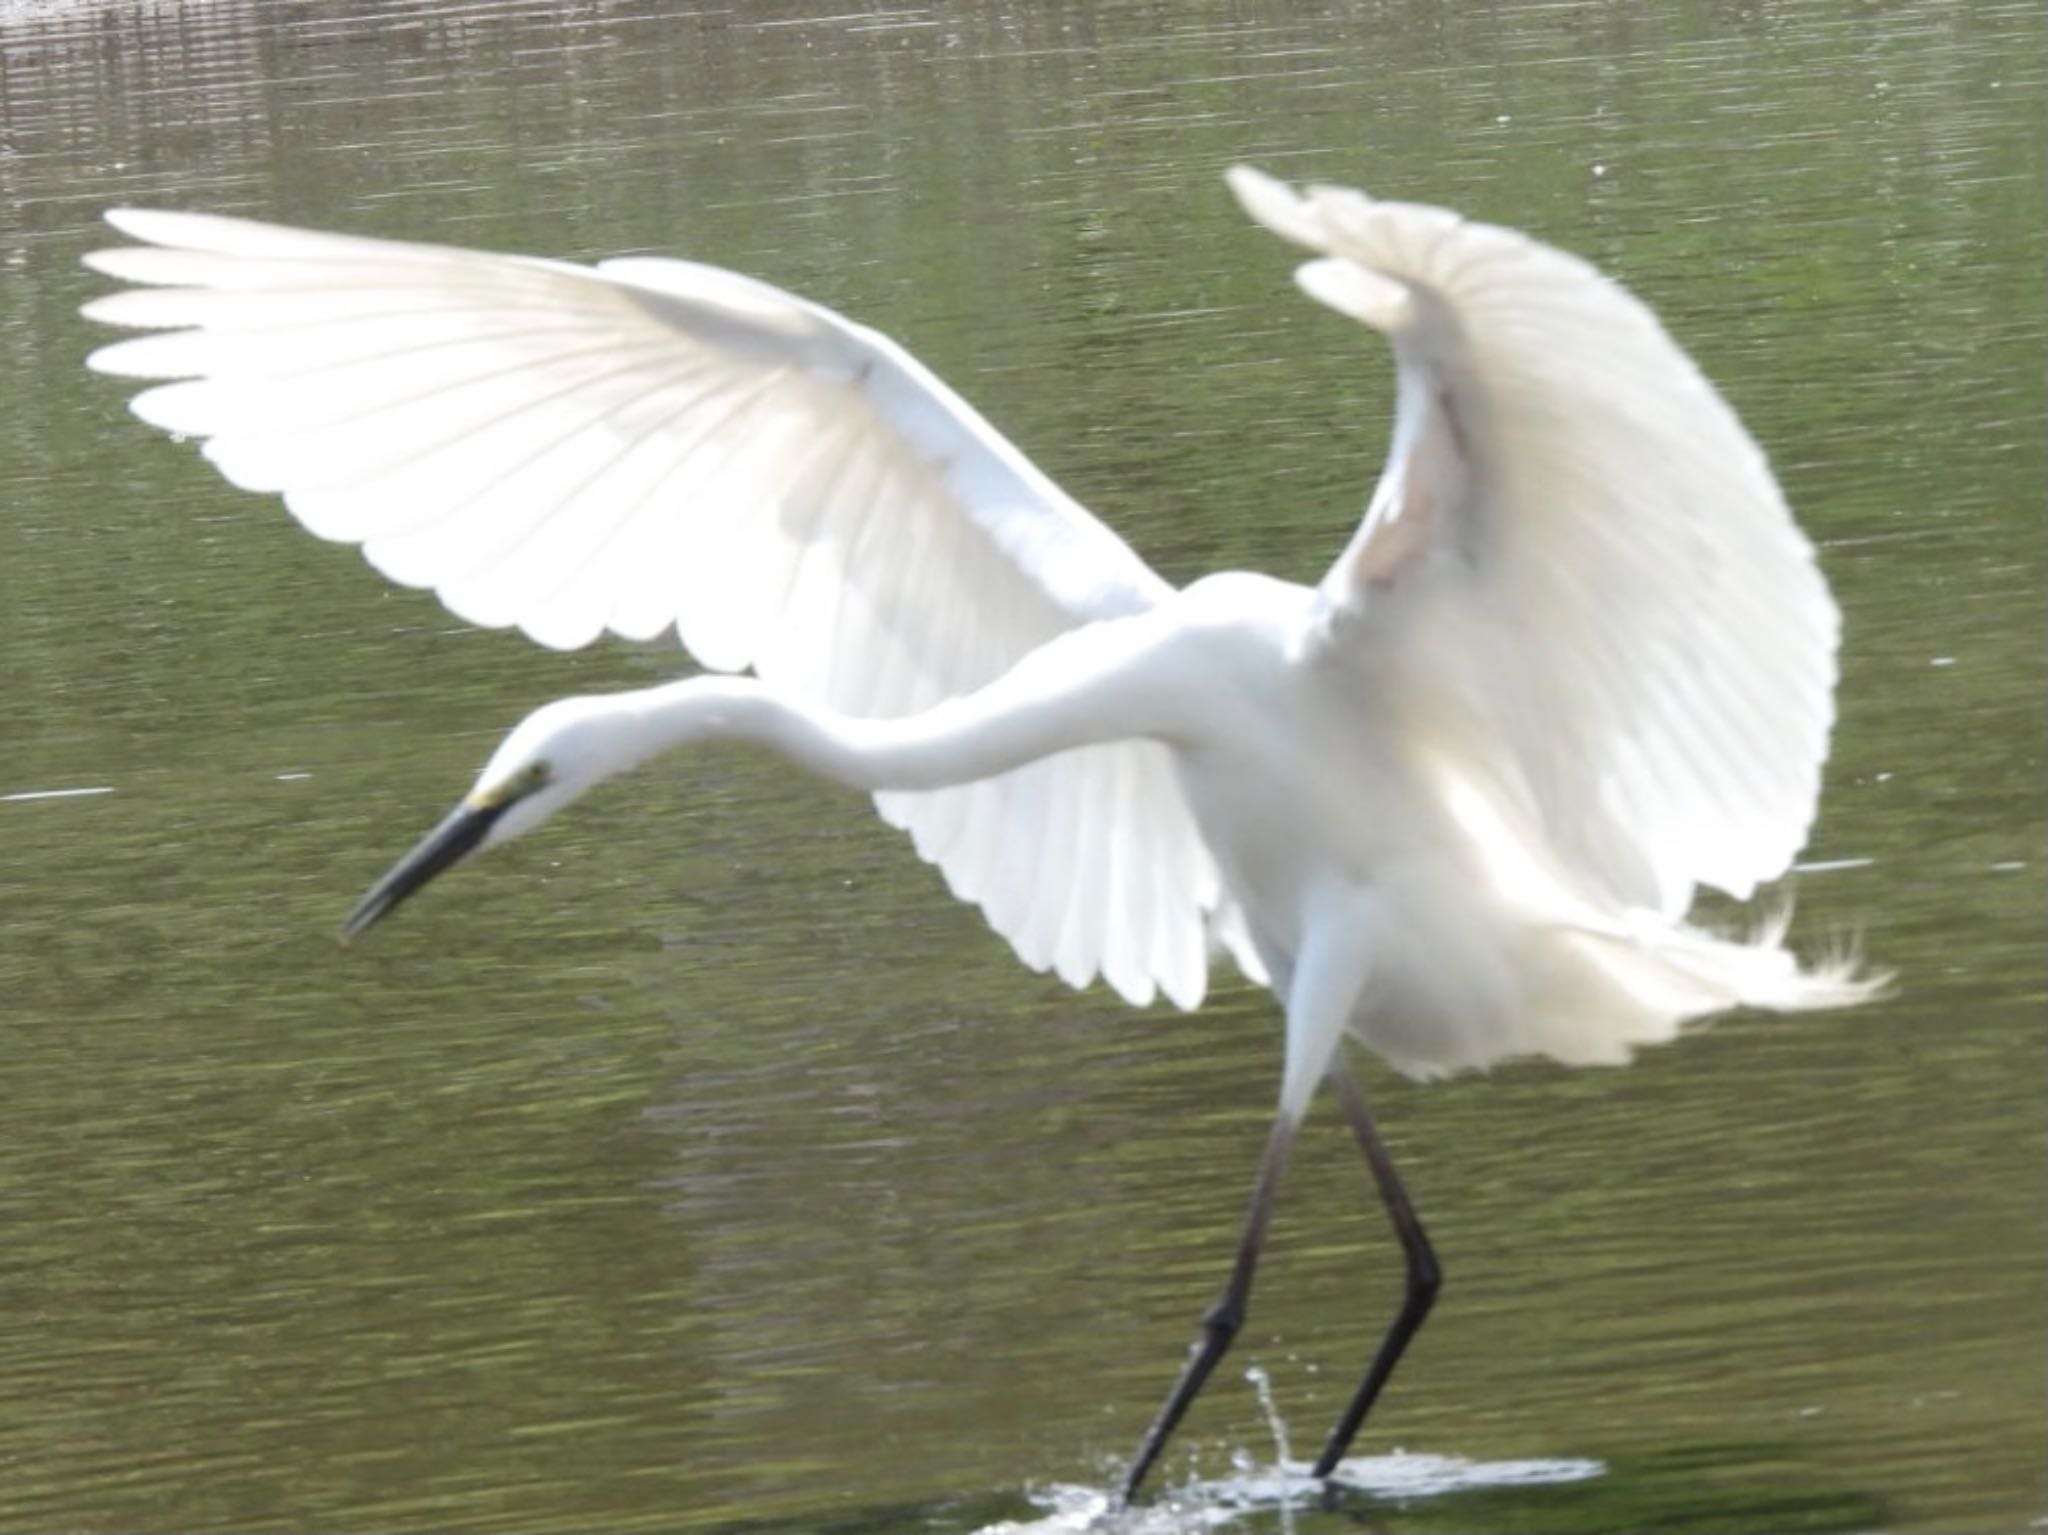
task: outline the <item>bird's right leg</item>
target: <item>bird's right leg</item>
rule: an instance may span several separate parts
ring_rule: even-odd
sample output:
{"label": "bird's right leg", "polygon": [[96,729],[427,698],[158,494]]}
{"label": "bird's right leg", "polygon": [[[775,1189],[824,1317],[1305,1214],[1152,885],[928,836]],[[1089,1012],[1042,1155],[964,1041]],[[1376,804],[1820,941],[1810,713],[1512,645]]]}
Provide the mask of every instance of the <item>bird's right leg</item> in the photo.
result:
{"label": "bird's right leg", "polygon": [[1429,1314],[1442,1284],[1442,1269],[1375,1126],[1363,1095],[1341,1056],[1332,1062],[1328,1075],[1381,1194],[1391,1224],[1402,1247],[1406,1265],[1404,1298],[1362,1381],[1313,1466],[1311,1475],[1326,1480],[1334,1473],[1408,1345]]}

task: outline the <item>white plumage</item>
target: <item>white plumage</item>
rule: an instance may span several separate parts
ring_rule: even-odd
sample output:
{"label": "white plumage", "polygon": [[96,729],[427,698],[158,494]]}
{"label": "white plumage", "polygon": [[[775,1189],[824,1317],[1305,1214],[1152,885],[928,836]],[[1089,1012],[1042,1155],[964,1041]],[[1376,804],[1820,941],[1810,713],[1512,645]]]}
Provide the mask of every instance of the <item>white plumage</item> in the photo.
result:
{"label": "white plumage", "polygon": [[[1683,922],[1698,886],[1744,898],[1784,871],[1810,829],[1831,722],[1838,612],[1756,443],[1647,307],[1588,265],[1512,231],[1336,188],[1298,192],[1242,166],[1229,181],[1255,219],[1316,254],[1297,274],[1307,293],[1387,336],[1399,371],[1393,446],[1361,527],[1316,589],[1228,574],[1176,591],[894,342],[801,299],[717,268],[645,257],[581,266],[151,211],[108,215],[141,245],[88,258],[134,288],[92,302],[93,318],[161,332],[96,351],[93,368],[162,382],[133,401],[144,420],[192,438],[235,485],[279,493],[298,520],[472,620],[564,648],[675,629],[703,666],[759,680],[708,678],[538,710],[502,744],[459,811],[369,894],[348,926],[355,933],[472,848],[525,831],[602,778],[685,741],[747,737],[863,790],[1033,968],[1195,1007],[1218,947],[1281,998],[1289,1022],[1279,1117],[1233,1288],[1126,1480],[1133,1489],[1229,1338],[1291,1133],[1319,1082],[1332,1079],[1370,1155],[1378,1143],[1338,1051],[1347,1032],[1417,1076],[1538,1052],[1569,1062],[1617,1061],[1694,1017],[1742,1004],[1792,1009],[1860,1001],[1878,985],[1842,964],[1805,970],[1771,927],[1740,941]],[[1328,1472],[1435,1292],[1435,1263],[1381,1150],[1373,1166],[1410,1256],[1410,1302],[1319,1467]]]}

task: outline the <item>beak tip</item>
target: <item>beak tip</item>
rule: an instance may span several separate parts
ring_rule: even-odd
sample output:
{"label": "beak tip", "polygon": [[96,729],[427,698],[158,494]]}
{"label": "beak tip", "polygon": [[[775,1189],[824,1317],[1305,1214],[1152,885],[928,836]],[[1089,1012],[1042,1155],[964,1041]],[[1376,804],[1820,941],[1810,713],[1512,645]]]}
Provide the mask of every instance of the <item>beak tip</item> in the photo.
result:
{"label": "beak tip", "polygon": [[359,902],[338,927],[336,933],[337,941],[344,947],[353,947],[397,901],[386,897],[381,887],[372,895]]}
{"label": "beak tip", "polygon": [[343,922],[336,936],[343,947],[349,947],[386,914],[429,881],[479,847],[504,807],[476,808],[465,801],[373,886]]}

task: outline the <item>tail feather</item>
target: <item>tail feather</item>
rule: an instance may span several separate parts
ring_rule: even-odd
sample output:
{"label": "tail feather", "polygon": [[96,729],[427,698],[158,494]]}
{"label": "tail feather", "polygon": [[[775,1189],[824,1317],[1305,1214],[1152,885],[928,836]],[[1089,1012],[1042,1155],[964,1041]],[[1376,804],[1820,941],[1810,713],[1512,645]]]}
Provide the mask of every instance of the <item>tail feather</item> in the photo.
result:
{"label": "tail feather", "polygon": [[[1620,932],[1575,933],[1565,949],[1579,961],[1550,968],[1552,984],[1536,1006],[1554,1020],[1556,1041],[1568,1050],[1576,1039],[1597,1039],[1599,1049],[1565,1054],[1547,1044],[1542,1051],[1570,1061],[1626,1061],[1634,1046],[1669,1041],[1686,1025],[1741,1006],[1776,1011],[1810,1011],[1858,1005],[1885,996],[1893,979],[1889,972],[1868,971],[1852,947],[1813,961],[1803,961],[1784,942],[1791,907],[1787,902],[1768,915],[1747,938],[1728,937],[1694,925],[1669,922],[1647,914]],[[1573,1015],[1599,1021],[1596,1029],[1572,1022]]]}

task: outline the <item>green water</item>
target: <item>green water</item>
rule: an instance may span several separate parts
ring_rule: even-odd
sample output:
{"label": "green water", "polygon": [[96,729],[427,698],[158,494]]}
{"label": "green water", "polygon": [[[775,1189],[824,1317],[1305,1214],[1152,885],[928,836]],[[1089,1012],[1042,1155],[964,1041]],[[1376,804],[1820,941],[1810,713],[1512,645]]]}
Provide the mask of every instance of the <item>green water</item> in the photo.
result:
{"label": "green water", "polygon": [[[80,363],[97,210],[121,202],[187,206],[577,258],[651,249],[721,262],[794,287],[899,336],[1176,580],[1230,564],[1312,579],[1345,537],[1383,449],[1385,354],[1292,292],[1287,254],[1235,212],[1216,175],[1233,158],[1433,201],[1533,230],[1611,267],[1654,302],[1766,442],[1847,610],[1845,673],[1831,778],[1798,927],[1817,944],[1850,931],[1904,979],[1897,999],[1851,1016],[1734,1019],[1618,1074],[1523,1066],[1423,1089],[1374,1072],[1368,1085],[1450,1274],[1443,1302],[1360,1444],[1474,1458],[1588,1457],[1596,1480],[1354,1509],[1386,1530],[2015,1531],[2044,1511],[2043,484],[2044,23],[2037,3],[967,5],[437,4],[0,5],[0,797],[0,817],[0,1529],[959,1530],[1030,1513],[1027,1488],[1105,1482],[1156,1404],[1228,1259],[1278,1068],[1271,1003],[1238,985],[1189,1018],[1030,976],[858,801],[743,753],[664,763],[428,895],[353,952],[331,936],[351,900],[460,791],[501,730],[546,696],[640,684],[681,664],[661,646],[556,656],[457,624],[141,427]],[[1266,1367],[1297,1451],[1332,1419],[1398,1292],[1398,1261],[1340,1127],[1317,1119],[1303,1141],[1238,1363]],[[1252,1388],[1224,1369],[1164,1465],[1166,1485],[1274,1452]]]}

